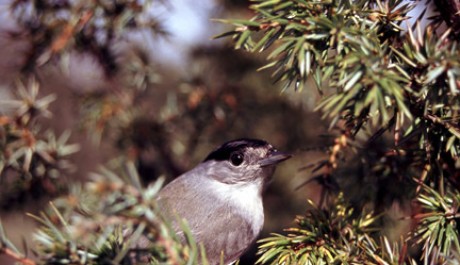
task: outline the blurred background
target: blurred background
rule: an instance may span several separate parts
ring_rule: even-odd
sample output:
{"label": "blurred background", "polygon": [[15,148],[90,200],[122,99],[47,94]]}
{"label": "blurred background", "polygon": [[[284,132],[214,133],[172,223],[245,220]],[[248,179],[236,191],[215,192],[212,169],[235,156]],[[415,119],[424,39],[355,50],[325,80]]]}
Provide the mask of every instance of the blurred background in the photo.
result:
{"label": "blurred background", "polygon": [[[209,152],[224,142],[236,138],[245,137],[266,139],[280,150],[294,153],[294,158],[280,165],[265,195],[266,223],[261,237],[293,225],[295,215],[304,213],[306,199],[318,200],[320,185],[315,181],[304,184],[310,177],[310,172],[301,168],[327,156],[326,149],[334,142],[326,125],[313,110],[313,104],[319,96],[314,85],[305,91],[283,90],[273,81],[270,70],[256,71],[267,63],[265,53],[259,56],[232,49],[229,38],[213,40],[213,36],[232,29],[212,18],[249,18],[253,16],[248,7],[250,2],[241,0],[218,0],[192,1],[188,0],[125,2],[99,2],[105,13],[93,24],[93,31],[82,31],[87,35],[66,40],[65,29],[54,30],[60,22],[74,16],[78,27],[88,13],[68,7],[68,1],[43,1],[34,14],[32,2],[2,0],[0,7],[0,99],[3,103],[17,99],[17,81],[33,75],[39,84],[38,98],[53,94],[57,97],[48,107],[53,116],[36,118],[42,132],[51,131],[58,136],[71,131],[69,142],[79,144],[79,150],[66,158],[69,166],[52,176],[52,184],[59,183],[59,189],[51,189],[43,180],[18,184],[11,174],[3,172],[0,190],[0,218],[10,239],[19,246],[32,245],[32,236],[36,223],[24,213],[38,214],[68,183],[83,182],[103,165],[116,163],[121,155],[134,160],[145,185],[163,175],[169,181],[203,160]],[[138,15],[141,19],[126,22],[121,29],[105,20],[110,15],[116,23],[128,8],[143,10]],[[240,264],[254,264],[256,246],[242,259]],[[13,115],[13,108],[8,104],[0,104],[1,115]],[[153,18],[148,28],[140,26],[146,17]],[[0,264],[9,264],[13,261],[0,258]],[[122,6],[137,3],[140,7]]]}

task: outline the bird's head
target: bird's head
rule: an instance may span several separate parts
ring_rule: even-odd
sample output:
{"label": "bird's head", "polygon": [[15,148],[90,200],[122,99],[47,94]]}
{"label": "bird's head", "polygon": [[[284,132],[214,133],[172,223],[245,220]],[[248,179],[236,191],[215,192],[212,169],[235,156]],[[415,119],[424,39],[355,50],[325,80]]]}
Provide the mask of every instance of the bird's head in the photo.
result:
{"label": "bird's head", "polygon": [[240,139],[227,142],[210,153],[202,164],[207,172],[206,176],[210,177],[220,182],[230,184],[249,182],[258,182],[262,184],[267,182],[273,174],[277,164],[291,157],[291,155],[277,151],[274,147],[265,141],[254,139]]}

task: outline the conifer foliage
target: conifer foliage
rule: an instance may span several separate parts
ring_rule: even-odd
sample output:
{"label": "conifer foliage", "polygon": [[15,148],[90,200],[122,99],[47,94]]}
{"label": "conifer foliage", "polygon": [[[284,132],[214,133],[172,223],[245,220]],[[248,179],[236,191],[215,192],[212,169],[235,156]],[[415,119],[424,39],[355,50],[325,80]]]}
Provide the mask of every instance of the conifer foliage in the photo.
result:
{"label": "conifer foliage", "polygon": [[[308,201],[304,214],[294,217],[296,225],[258,241],[258,264],[444,264],[460,262],[459,222],[460,214],[460,57],[458,18],[459,2],[455,0],[426,1],[380,0],[252,0],[249,7],[254,17],[247,19],[218,19],[233,28],[215,37],[230,39],[235,49],[266,55],[268,62],[259,69],[272,72],[273,81],[281,85],[283,90],[308,90],[309,95],[319,95],[316,109],[329,124],[329,132],[334,138],[321,161],[306,161],[304,168],[311,169],[311,177],[304,182],[316,181],[323,185],[320,202]],[[41,225],[34,235],[36,245],[20,249],[8,239],[8,232],[0,225],[0,253],[23,264],[206,264],[205,252],[193,239],[185,222],[181,223],[188,241],[182,244],[157,209],[154,198],[162,184],[162,178],[145,187],[138,174],[142,149],[154,144],[169,149],[165,136],[175,128],[171,121],[178,116],[193,117],[185,122],[204,132],[213,116],[217,127],[225,123],[225,109],[236,110],[239,102],[230,92],[209,93],[199,89],[190,93],[181,106],[168,99],[164,111],[158,111],[154,125],[142,127],[142,99],[150,93],[149,88],[159,81],[159,76],[144,52],[134,49],[126,63],[121,63],[113,46],[117,42],[129,42],[130,34],[145,30],[163,37],[166,33],[161,22],[147,9],[155,4],[168,5],[160,1],[44,1],[14,0],[9,8],[22,32],[11,37],[27,36],[31,47],[20,70],[20,77],[14,86],[16,99],[1,101],[12,111],[0,113],[0,206],[20,201],[35,189],[56,199],[40,214],[31,216]],[[44,119],[50,117],[49,106],[57,98],[53,95],[39,96],[39,79],[48,65],[58,62],[64,66],[70,53],[75,51],[93,56],[102,67],[106,79],[122,74],[122,87],[103,93],[93,93],[82,100],[82,122],[98,142],[108,136],[122,151],[123,155],[109,162],[86,183],[64,186],[61,180],[75,168],[68,158],[79,150],[78,145],[69,143],[69,132],[59,136],[38,126]],[[192,122],[195,109],[208,118],[198,126]],[[402,232],[395,233],[391,230],[403,221],[411,224]],[[145,131],[158,133],[153,140],[138,139]],[[409,20],[414,8],[421,10],[415,20]],[[394,206],[403,209],[400,216],[392,216]],[[195,147],[198,136],[188,143]],[[170,163],[169,167],[181,171],[177,165]],[[165,156],[172,152],[159,150]],[[137,242],[148,242],[147,247]]]}
{"label": "conifer foliage", "polygon": [[[260,241],[261,264],[409,264],[419,260],[432,264],[443,264],[459,256],[458,216],[460,129],[459,111],[460,77],[460,52],[457,35],[458,29],[448,28],[440,13],[428,18],[425,14],[430,6],[429,2],[390,0],[336,1],[296,0],[290,1],[262,0],[253,2],[250,7],[256,15],[248,20],[220,20],[234,26],[233,30],[216,37],[232,37],[235,48],[254,52],[266,52],[268,61],[261,69],[270,69],[275,82],[282,82],[285,89],[314,89],[309,81],[313,81],[322,97],[316,108],[330,123],[330,128],[337,135],[328,158],[313,165],[313,178],[322,183],[335,184],[332,192],[324,193],[326,199],[322,207],[308,210],[306,215],[297,219],[298,227],[287,229],[288,235],[275,235]],[[402,244],[392,244],[385,236],[385,224],[375,216],[383,217],[394,201],[401,203],[412,201],[412,209],[404,214],[415,223],[407,234],[402,235]],[[409,23],[409,12],[416,7],[423,11],[414,23]],[[435,5],[445,7],[452,5],[452,1],[440,1]],[[379,232],[371,234],[366,228],[373,226]],[[375,215],[368,216],[364,211],[370,207]],[[324,190],[331,190],[330,185],[325,185]]]}

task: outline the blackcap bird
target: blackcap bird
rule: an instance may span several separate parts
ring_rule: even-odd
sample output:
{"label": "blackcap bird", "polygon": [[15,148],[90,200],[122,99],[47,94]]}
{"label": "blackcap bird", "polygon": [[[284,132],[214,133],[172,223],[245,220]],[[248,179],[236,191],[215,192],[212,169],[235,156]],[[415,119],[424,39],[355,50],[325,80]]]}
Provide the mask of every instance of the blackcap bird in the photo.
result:
{"label": "blackcap bird", "polygon": [[202,244],[206,251],[207,259],[210,265],[220,264],[222,259],[225,264],[230,264],[239,258],[255,240],[261,231],[264,221],[264,213],[262,201],[262,192],[273,174],[277,164],[289,158],[288,154],[279,152],[271,145],[265,141],[252,139],[240,139],[225,143],[208,155],[204,161],[191,170],[183,174],[167,185],[160,192],[157,200],[161,211],[173,222],[173,227],[181,239],[185,241],[184,234],[176,217],[185,218],[190,230],[198,244]]}

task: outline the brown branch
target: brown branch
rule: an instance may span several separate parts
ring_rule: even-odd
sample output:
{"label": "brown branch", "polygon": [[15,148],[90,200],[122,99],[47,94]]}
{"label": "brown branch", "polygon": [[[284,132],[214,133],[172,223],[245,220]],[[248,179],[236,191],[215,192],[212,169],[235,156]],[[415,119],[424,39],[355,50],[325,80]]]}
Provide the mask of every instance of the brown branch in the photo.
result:
{"label": "brown branch", "polygon": [[61,51],[68,44],[75,33],[78,29],[79,28],[83,28],[93,16],[93,12],[91,11],[84,11],[79,20],[75,23],[70,22],[66,25],[62,31],[62,33],[52,42],[51,46],[51,50],[53,53]]}
{"label": "brown branch", "polygon": [[448,130],[448,131],[457,136],[460,136],[460,128],[457,126],[447,121],[446,121],[439,117],[431,114],[427,114],[426,116],[425,114],[425,118],[436,124],[440,124],[441,125]]}
{"label": "brown branch", "polygon": [[4,248],[0,248],[0,253],[4,253],[5,255],[10,257],[16,261],[25,265],[36,265],[36,261],[35,263],[33,260],[23,257],[23,255],[13,251],[14,250],[8,249],[10,248],[2,247]]}

